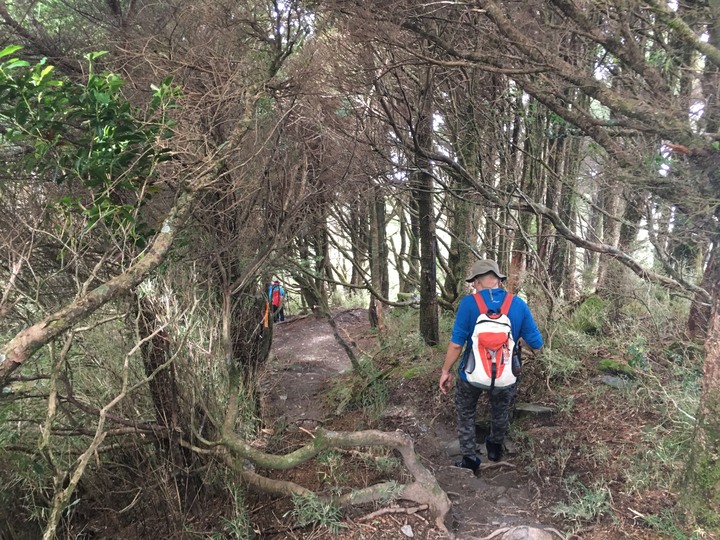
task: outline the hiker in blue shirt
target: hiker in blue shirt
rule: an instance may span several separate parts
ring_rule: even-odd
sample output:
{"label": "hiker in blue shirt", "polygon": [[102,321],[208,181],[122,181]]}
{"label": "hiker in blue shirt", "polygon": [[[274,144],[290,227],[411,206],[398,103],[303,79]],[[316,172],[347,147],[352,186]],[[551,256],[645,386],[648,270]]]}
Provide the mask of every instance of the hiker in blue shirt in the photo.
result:
{"label": "hiker in blue shirt", "polygon": [[[475,420],[477,402],[483,390],[467,381],[463,363],[468,357],[469,349],[460,365],[456,387],[456,400],[458,435],[463,458],[455,465],[477,471],[481,461],[476,451]],[[438,387],[446,395],[452,384],[451,370],[465,346],[471,349],[473,331],[480,314],[480,301],[472,295],[467,295],[461,300],[456,316],[451,339],[445,358]],[[516,384],[500,388],[491,386],[489,392],[491,411],[491,433],[485,438],[488,460],[498,461],[502,458],[503,442],[508,430],[510,406],[517,389]],[[466,280],[474,287],[489,310],[499,313],[508,293],[499,286],[506,278],[494,260],[485,259],[474,263]],[[541,349],[543,341],[529,308],[521,298],[512,297],[506,314],[510,322],[512,339],[516,344],[521,337],[532,349]]]}
{"label": "hiker in blue shirt", "polygon": [[280,281],[275,280],[268,290],[268,299],[271,305],[274,318],[274,322],[285,322],[284,309],[284,303],[286,296],[286,292],[280,285]]}

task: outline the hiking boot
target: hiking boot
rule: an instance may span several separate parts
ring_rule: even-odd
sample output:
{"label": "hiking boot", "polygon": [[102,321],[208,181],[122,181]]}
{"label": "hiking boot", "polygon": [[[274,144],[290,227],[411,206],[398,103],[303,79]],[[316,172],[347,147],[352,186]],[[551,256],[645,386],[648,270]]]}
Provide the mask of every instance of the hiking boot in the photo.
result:
{"label": "hiking boot", "polygon": [[456,467],[470,469],[475,473],[478,469],[481,463],[480,459],[476,457],[463,456],[462,460],[457,461],[455,464]]}
{"label": "hiking boot", "polygon": [[502,459],[503,451],[503,447],[502,443],[497,443],[486,440],[486,444],[487,456],[490,461],[498,462]]}

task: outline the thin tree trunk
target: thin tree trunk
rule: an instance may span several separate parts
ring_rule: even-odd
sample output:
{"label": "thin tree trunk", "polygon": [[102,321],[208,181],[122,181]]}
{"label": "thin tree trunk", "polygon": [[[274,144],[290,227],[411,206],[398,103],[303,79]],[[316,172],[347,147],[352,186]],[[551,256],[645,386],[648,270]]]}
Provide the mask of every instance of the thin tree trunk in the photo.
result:
{"label": "thin tree trunk", "polygon": [[[370,245],[369,255],[371,274],[371,282],[374,289],[382,292],[386,299],[388,295],[384,292],[387,287],[387,247],[385,223],[385,200],[379,186],[373,186],[373,199],[370,205]],[[384,305],[372,295],[369,306],[369,319],[372,327],[384,330]]]}
{"label": "thin tree trunk", "polygon": [[351,285],[361,286],[363,282],[362,276],[359,269],[364,267],[367,259],[368,247],[368,215],[367,202],[364,196],[360,195],[357,200],[357,204],[353,205],[351,209],[351,227],[350,234],[352,255],[354,260],[352,265],[351,278]]}
{"label": "thin tree trunk", "polygon": [[[431,164],[419,150],[415,157],[416,171],[413,175],[413,194],[418,206],[420,233],[420,297],[419,328],[421,336],[428,345],[436,345],[439,341],[438,305],[436,287],[436,253],[435,220],[433,200],[434,181],[430,172]],[[420,108],[416,130],[417,145],[422,149],[431,149],[433,134],[432,126],[433,100],[433,71],[428,69],[425,75],[425,83],[420,96]]]}
{"label": "thin tree trunk", "polygon": [[[687,325],[687,330],[689,337],[694,338],[707,336],[710,325],[711,311],[711,307],[708,303],[704,301],[700,295],[696,295],[691,305]],[[718,254],[719,247],[717,242],[714,242],[708,257],[708,261],[701,284],[702,288],[712,293],[716,296],[720,295],[720,258]]]}
{"label": "thin tree trunk", "polygon": [[410,293],[418,290],[420,279],[420,224],[418,203],[414,195],[410,197],[410,233],[409,237],[410,245],[408,262],[409,266],[407,274],[406,284],[407,288],[402,292]]}
{"label": "thin tree trunk", "polygon": [[[604,243],[613,247],[617,247],[619,240],[619,226],[617,221],[614,217],[618,214],[620,203],[619,188],[615,182],[613,182],[603,190],[602,207],[604,213],[602,217]],[[601,254],[599,258],[598,271],[596,290],[600,291],[613,287],[608,278],[608,266],[612,259],[610,256]]]}
{"label": "thin tree trunk", "polygon": [[[164,330],[156,331],[160,325],[152,305],[147,298],[136,297],[138,328],[139,337],[142,341],[141,349],[145,374],[149,377],[155,374],[149,381],[148,385],[155,412],[156,422],[170,433],[192,434],[193,430],[188,418],[183,412],[180,405],[175,362],[166,365],[171,358],[169,335]],[[196,500],[202,484],[201,480],[196,471],[197,456],[172,438],[160,437],[157,444],[165,455],[167,464],[171,467],[169,478],[174,478],[177,483],[176,487],[182,506],[183,512],[187,512]]]}

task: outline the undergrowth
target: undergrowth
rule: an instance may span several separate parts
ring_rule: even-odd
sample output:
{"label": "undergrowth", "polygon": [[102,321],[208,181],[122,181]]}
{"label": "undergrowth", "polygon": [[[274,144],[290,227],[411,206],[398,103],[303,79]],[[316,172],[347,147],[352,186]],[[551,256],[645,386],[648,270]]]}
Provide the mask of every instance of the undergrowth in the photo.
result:
{"label": "undergrowth", "polygon": [[[620,520],[628,512],[623,508],[614,508],[612,501],[617,496],[643,499],[644,493],[660,491],[676,494],[681,491],[685,462],[690,452],[699,400],[703,358],[702,349],[683,337],[688,305],[650,286],[636,290],[620,303],[592,295],[576,306],[558,305],[554,321],[538,320],[540,328],[551,337],[534,372],[545,378],[545,387],[533,385],[533,398],[553,402],[557,410],[555,422],[563,425],[562,434],[538,440],[533,434],[531,420],[512,430],[528,470],[546,485],[554,485],[564,501],[551,506],[554,515],[579,524],[594,522],[608,515]],[[679,512],[659,505],[655,511],[644,514],[645,525],[678,539],[695,538]],[[621,487],[604,479],[622,477]],[[673,505],[676,496],[657,503]],[[614,371],[602,373],[603,366],[610,366]]]}

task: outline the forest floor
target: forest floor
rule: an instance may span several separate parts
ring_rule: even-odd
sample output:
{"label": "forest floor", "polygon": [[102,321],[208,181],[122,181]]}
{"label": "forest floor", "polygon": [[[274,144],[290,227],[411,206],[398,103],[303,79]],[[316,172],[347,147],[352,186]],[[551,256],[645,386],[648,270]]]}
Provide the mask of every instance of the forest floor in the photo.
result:
{"label": "forest floor", "polygon": [[[452,466],[458,456],[453,395],[443,396],[437,388],[437,378],[443,354],[437,349],[437,369],[427,369],[423,375],[394,378],[377,415],[371,419],[363,408],[339,407],[330,389],[351,373],[351,363],[345,351],[339,346],[328,321],[311,316],[289,320],[275,327],[271,362],[263,383],[263,415],[266,420],[266,449],[283,454],[311,440],[313,430],[320,426],[334,430],[380,429],[388,431],[399,429],[411,436],[424,465],[432,471],[453,503],[450,528],[459,540],[488,538],[501,529],[523,525],[547,528],[553,538],[619,539],[624,538],[648,539],[666,537],[636,523],[638,515],[657,512],[674,503],[671,493],[649,491],[631,501],[623,500],[621,488],[609,504],[615,509],[613,516],[587,523],[563,522],[552,509],[563,497],[561,477],[573,476],[588,479],[599,475],[622,483],[621,471],[615,471],[611,457],[600,464],[591,451],[581,452],[602,438],[614,441],[609,448],[621,454],[633,447],[637,426],[654,422],[653,418],[635,419],[629,424],[622,408],[598,410],[597,403],[575,395],[572,415],[539,413],[515,418],[513,423],[522,425],[520,429],[511,428],[503,464],[484,462],[478,474]],[[346,509],[339,532],[332,535],[326,527],[300,527],[290,498],[254,500],[250,518],[260,538],[300,538],[381,539],[412,538],[443,538],[443,534],[435,529],[426,509],[411,514],[387,513],[365,519],[384,505]],[[401,471],[378,471],[358,452],[330,452],[282,474],[282,478],[327,493],[344,486],[361,487],[392,477],[401,478]],[[379,350],[375,333],[370,330],[365,309],[337,311],[334,317],[342,336],[367,355]],[[487,416],[487,403],[481,400],[478,409],[478,441],[484,440],[482,417]]]}

